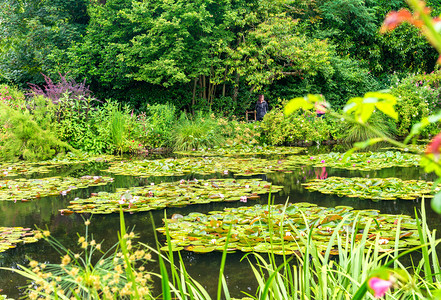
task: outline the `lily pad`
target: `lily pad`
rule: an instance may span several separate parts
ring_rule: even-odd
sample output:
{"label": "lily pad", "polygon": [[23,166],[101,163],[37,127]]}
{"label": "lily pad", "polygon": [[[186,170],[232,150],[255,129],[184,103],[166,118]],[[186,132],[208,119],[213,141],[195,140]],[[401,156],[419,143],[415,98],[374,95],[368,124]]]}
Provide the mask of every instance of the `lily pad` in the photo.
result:
{"label": "lily pad", "polygon": [[226,147],[217,147],[201,149],[190,151],[177,151],[174,153],[188,156],[238,156],[261,155],[276,155],[297,154],[301,152],[305,151],[305,148],[297,147],[275,147],[275,146],[237,145],[238,146]]}
{"label": "lily pad", "polygon": [[109,155],[91,156],[86,154],[82,155],[76,155],[72,154],[67,154],[58,156],[53,159],[45,161],[35,162],[16,162],[12,163],[2,162],[0,164],[0,178],[10,177],[25,176],[36,174],[46,174],[51,172],[57,167],[75,164],[95,162],[107,162],[111,161],[120,160],[120,158],[116,156]]}
{"label": "lily pad", "polygon": [[[181,246],[188,251],[206,252],[221,251],[225,245],[228,233],[230,230],[230,242],[227,247],[231,250],[267,252],[291,254],[302,250],[306,242],[310,230],[312,230],[311,236],[316,246],[322,250],[326,249],[330,242],[330,238],[338,227],[340,237],[349,239],[355,234],[355,243],[359,242],[363,234],[352,230],[366,230],[367,220],[372,220],[368,229],[366,247],[378,243],[381,251],[388,251],[393,248],[397,226],[397,220],[400,219],[400,248],[408,247],[418,242],[418,230],[409,228],[415,226],[416,221],[409,216],[375,214],[371,211],[354,210],[350,207],[330,208],[321,207],[310,204],[304,205],[288,204],[286,208],[282,205],[257,205],[249,207],[227,208],[222,211],[211,215],[217,217],[209,219],[210,215],[194,214],[167,220],[168,229],[173,247]],[[338,253],[336,238],[332,243],[333,253]],[[156,229],[160,232],[165,234],[165,227]],[[299,218],[305,221],[302,223],[298,223]]]}
{"label": "lily pad", "polygon": [[279,171],[288,171],[283,164],[281,160],[270,160],[259,158],[243,158],[221,157],[187,157],[183,158],[173,158],[153,160],[140,160],[116,162],[111,163],[110,167],[104,171],[120,175],[124,175],[144,177],[157,176],[180,176],[191,173],[204,175],[216,173],[221,173],[226,175],[232,173],[236,175],[249,175],[264,174]]}
{"label": "lily pad", "polygon": [[285,165],[291,164],[292,165],[311,165],[317,167],[323,166],[344,169],[366,171],[392,167],[411,167],[419,165],[420,155],[409,153],[405,153],[398,151],[388,151],[384,152],[353,153],[346,157],[344,153],[332,153],[309,156],[290,156],[284,164]]}
{"label": "lily pad", "polygon": [[[115,193],[100,192],[88,199],[75,199],[67,209],[62,212],[74,212],[81,213],[86,212],[99,214],[115,212],[119,212],[121,206],[124,211],[133,212],[147,211],[169,207],[176,207],[194,204],[229,201],[240,201],[244,202],[259,199],[259,194],[275,193],[282,189],[282,186],[275,186],[268,182],[257,179],[228,179],[194,180],[183,180],[176,182],[167,182],[154,185],[138,187],[133,187],[128,190],[124,189],[117,189]],[[173,221],[179,220],[183,216],[176,214],[171,217]]]}
{"label": "lily pad", "polygon": [[84,188],[90,186],[105,185],[113,181],[113,178],[100,176],[84,176],[79,178],[65,177],[61,178],[57,177],[53,177],[40,179],[27,179],[21,178],[13,180],[0,180],[0,200],[18,201],[22,201],[24,202],[29,200],[52,195],[65,195],[74,189]]}
{"label": "lily pad", "polygon": [[334,177],[330,177],[322,180],[315,179],[303,184],[307,189],[327,194],[335,194],[339,196],[344,196],[365,199],[388,200],[402,199],[407,200],[413,200],[419,197],[433,197],[433,194],[439,190],[439,188],[432,189],[433,185],[433,182],[418,180],[403,180],[396,178],[360,178],[356,177],[350,178]]}
{"label": "lily pad", "polygon": [[31,228],[15,227],[0,227],[0,252],[3,252],[9,249],[15,248],[17,244],[22,243],[33,243],[39,241],[35,236],[36,231],[29,229]]}

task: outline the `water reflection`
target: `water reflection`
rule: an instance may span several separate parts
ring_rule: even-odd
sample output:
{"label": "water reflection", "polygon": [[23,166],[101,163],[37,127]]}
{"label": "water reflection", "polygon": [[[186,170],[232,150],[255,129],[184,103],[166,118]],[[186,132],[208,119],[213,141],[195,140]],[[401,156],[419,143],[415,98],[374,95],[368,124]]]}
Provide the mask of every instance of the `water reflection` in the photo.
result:
{"label": "water reflection", "polygon": [[[46,228],[68,248],[79,251],[77,233],[83,235],[85,230],[83,217],[90,219],[90,215],[81,216],[76,214],[67,216],[60,215],[59,210],[66,207],[70,201],[77,197],[84,198],[95,192],[104,191],[112,192],[121,187],[139,186],[166,181],[173,181],[209,178],[226,178],[223,174],[200,176],[195,173],[184,176],[154,177],[140,179],[129,176],[115,176],[114,182],[109,185],[76,190],[65,196],[47,197],[27,203],[0,201],[0,226],[17,226]],[[271,200],[276,203],[295,202],[311,202],[321,206],[330,207],[341,205],[351,206],[357,209],[379,209],[381,213],[414,215],[415,207],[418,211],[421,206],[421,200],[407,201],[374,201],[328,195],[306,190],[302,184],[311,179],[324,179],[331,176],[382,178],[393,177],[404,179],[434,180],[433,176],[427,175],[418,168],[391,168],[367,172],[319,167],[302,166],[287,173],[272,173],[254,176],[285,187],[280,192],[271,196]],[[217,279],[221,257],[220,253],[197,254],[183,251],[182,256],[188,272],[214,295],[217,288]],[[0,266],[17,268],[17,265],[26,265],[29,259],[35,259],[47,263],[60,263],[60,255],[45,242],[39,242],[34,244],[23,245],[0,254]],[[225,274],[232,296],[241,296],[240,291],[252,293],[256,287],[249,264],[242,253],[228,254]],[[126,226],[133,227],[140,236],[139,240],[151,246],[155,246],[153,231],[153,224],[157,227],[162,226],[163,211],[154,211],[150,213],[126,214]],[[90,229],[96,241],[103,241],[103,248],[109,247],[117,242],[117,232],[119,228],[119,218],[117,214],[111,215],[93,215]],[[262,196],[259,200],[243,202],[214,203],[167,209],[167,215],[170,216],[175,213],[186,214],[194,211],[205,213],[229,207],[249,206],[268,203],[268,196]],[[93,163],[60,168],[53,171],[61,176],[108,175],[99,170],[106,169],[104,164]],[[25,279],[12,272],[0,271],[0,286],[7,295],[15,298],[20,296],[19,286],[25,286]],[[431,211],[429,202],[425,204],[431,229],[441,229],[441,218]],[[157,270],[157,265],[151,265],[152,270]],[[160,235],[160,243],[166,239]],[[235,177],[233,173],[228,175]]]}

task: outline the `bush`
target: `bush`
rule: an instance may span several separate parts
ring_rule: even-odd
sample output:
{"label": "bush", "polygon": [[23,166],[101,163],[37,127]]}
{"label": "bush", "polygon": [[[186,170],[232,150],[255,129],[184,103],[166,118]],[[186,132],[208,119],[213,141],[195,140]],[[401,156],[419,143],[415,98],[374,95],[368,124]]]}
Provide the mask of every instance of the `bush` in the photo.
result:
{"label": "bush", "polygon": [[228,120],[225,118],[217,118],[217,124],[222,135],[225,139],[225,146],[232,146],[244,144],[245,145],[255,145],[261,143],[260,122],[249,123],[238,121],[234,119],[232,120]]}
{"label": "bush", "polygon": [[316,114],[308,111],[287,116],[285,116],[282,110],[278,108],[276,108],[266,114],[261,124],[261,128],[263,139],[267,144],[274,145],[289,145],[301,141],[309,142],[314,141],[319,142],[329,140],[333,138],[330,133],[332,128],[325,117],[317,119]]}
{"label": "bush", "polygon": [[[430,116],[433,112],[441,107],[440,98],[441,100],[441,95],[439,89],[439,85],[441,77],[440,73],[435,74],[410,76],[401,80],[396,77],[393,80],[391,93],[398,98],[398,102],[396,106],[396,110],[399,116],[396,124],[397,130],[397,134],[400,136],[404,136],[408,135],[412,126],[420,121],[424,117]],[[440,130],[440,125],[432,124],[423,130],[422,137],[428,137],[437,134]]]}
{"label": "bush", "polygon": [[176,121],[176,107],[168,103],[166,104],[159,104],[147,106],[147,111],[138,115],[135,122],[133,124],[133,137],[141,143],[145,148],[155,148],[169,146],[171,145],[170,141],[172,137],[172,131]]}
{"label": "bush", "polygon": [[29,160],[45,160],[51,158],[57,154],[66,150],[73,150],[70,146],[64,143],[57,138],[56,133],[49,128],[44,129],[36,122],[33,115],[26,111],[17,110],[0,103],[0,123],[4,127],[0,133],[0,157],[4,160],[16,160],[17,158]]}

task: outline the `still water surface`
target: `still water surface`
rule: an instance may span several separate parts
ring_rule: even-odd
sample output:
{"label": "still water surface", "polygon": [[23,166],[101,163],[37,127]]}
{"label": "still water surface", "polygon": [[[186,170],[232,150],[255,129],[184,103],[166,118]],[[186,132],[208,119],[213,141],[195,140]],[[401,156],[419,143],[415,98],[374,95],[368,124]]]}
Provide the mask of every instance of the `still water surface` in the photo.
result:
{"label": "still water surface", "polygon": [[[116,178],[112,184],[73,191],[65,196],[46,197],[35,201],[23,203],[15,203],[7,201],[0,201],[0,226],[10,226],[37,227],[50,230],[52,235],[73,251],[80,252],[77,244],[78,234],[84,235],[85,228],[82,216],[75,214],[67,216],[60,215],[59,210],[67,207],[69,201],[77,197],[84,198],[94,192],[103,191],[113,191],[117,188],[146,185],[163,181],[177,181],[181,179],[226,178],[223,174],[200,176],[196,174],[176,177],[153,177],[141,179],[129,176],[116,176],[100,171],[107,168],[105,163],[90,163],[61,168],[51,174],[32,177],[100,175],[108,175]],[[308,191],[300,184],[323,174],[323,168],[304,167],[296,169],[291,173],[273,173],[255,176],[284,187],[282,191],[272,196],[275,203],[296,202],[309,202],[326,207],[334,207],[340,205],[352,206],[357,209],[378,209],[381,213],[414,215],[414,208],[421,209],[421,200],[374,201],[328,195]],[[181,251],[189,273],[201,283],[214,296],[217,286],[217,279],[221,257],[221,253],[196,254],[191,252]],[[17,268],[17,264],[26,266],[30,258],[45,263],[60,263],[60,255],[44,241],[32,244],[20,245],[16,248],[0,254],[0,266]],[[241,291],[252,293],[256,290],[256,283],[246,260],[242,261],[243,253],[228,254],[225,272],[231,296],[241,297]],[[327,176],[361,177],[380,178],[395,177],[403,179],[411,179],[434,180],[418,168],[390,168],[376,171],[366,172],[326,168]],[[126,214],[126,225],[134,229],[140,236],[139,241],[154,247],[153,222],[156,227],[162,226],[163,210],[148,213]],[[93,215],[89,229],[96,241],[104,240],[103,248],[109,247],[117,241],[117,233],[119,229],[119,217],[116,213],[107,215]],[[166,209],[169,217],[174,213],[185,214],[195,211],[203,213],[230,207],[268,203],[268,195],[264,195],[258,201],[216,203]],[[26,284],[26,280],[17,274],[6,271],[0,271],[0,289],[10,297],[17,298],[23,295],[20,288]],[[441,218],[431,211],[428,200],[426,206],[429,228],[441,230]],[[157,265],[151,264],[152,270],[157,271]],[[164,242],[163,236],[159,235],[160,242]],[[235,177],[233,173],[227,176]]]}

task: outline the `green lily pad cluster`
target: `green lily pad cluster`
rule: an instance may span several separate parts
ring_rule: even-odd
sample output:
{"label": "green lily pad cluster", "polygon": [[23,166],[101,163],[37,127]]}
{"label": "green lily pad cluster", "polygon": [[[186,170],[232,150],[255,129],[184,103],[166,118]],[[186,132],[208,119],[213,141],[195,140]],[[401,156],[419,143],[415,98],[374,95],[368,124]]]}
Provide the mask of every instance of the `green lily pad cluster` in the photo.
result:
{"label": "green lily pad cluster", "polygon": [[29,228],[17,227],[0,227],[0,253],[12,248],[15,248],[17,244],[22,243],[31,243],[39,241],[35,236],[35,231]]}
{"label": "green lily pad cluster", "polygon": [[4,163],[0,165],[0,178],[13,177],[24,175],[29,175],[37,173],[38,174],[45,174],[50,172],[52,168],[51,166],[41,166],[34,163]]}
{"label": "green lily pad cluster", "polygon": [[198,180],[182,180],[178,182],[170,182],[147,186],[139,187],[133,187],[128,190],[124,189],[119,189],[114,193],[100,192],[87,199],[75,199],[67,209],[60,211],[64,214],[73,212],[80,213],[85,213],[106,214],[115,212],[119,212],[121,206],[124,211],[131,212],[137,212],[174,207],[214,202],[233,201],[239,201],[246,202],[250,200],[260,199],[259,194],[265,194],[269,192],[277,192],[283,188],[280,186],[271,185],[271,183],[257,179],[224,179]]}
{"label": "green lily pad cluster", "polygon": [[158,176],[180,176],[193,173],[205,175],[209,174],[218,173],[228,174],[232,172],[238,175],[251,175],[271,173],[277,171],[287,171],[283,165],[282,160],[270,160],[258,158],[243,158],[221,157],[187,157],[185,158],[175,158],[152,160],[124,161],[111,163],[110,167],[104,171],[120,175],[127,175],[143,177]]}
{"label": "green lily pad cluster", "polygon": [[299,147],[287,147],[265,146],[257,146],[239,145],[241,146],[227,147],[215,147],[211,148],[201,149],[190,151],[178,151],[174,153],[184,155],[191,156],[234,156],[257,155],[279,155],[296,154],[301,152],[306,149]]}
{"label": "green lily pad cluster", "polygon": [[84,163],[97,162],[107,162],[120,160],[121,158],[117,156],[111,155],[103,155],[105,154],[97,155],[91,155],[85,154],[77,155],[70,153],[69,154],[61,155],[54,158],[50,160],[40,162],[37,164],[44,165],[64,165]]}
{"label": "green lily pad cluster", "polygon": [[438,192],[439,188],[433,189],[433,182],[418,180],[403,180],[396,178],[360,178],[356,177],[352,178],[330,177],[323,180],[315,179],[303,184],[307,189],[320,192],[326,194],[335,194],[339,196],[354,197],[364,199],[391,200],[399,199],[410,200],[423,196],[428,197],[433,197],[434,192]]}
{"label": "green lily pad cluster", "polygon": [[[272,252],[276,254],[291,254],[302,250],[311,229],[312,231],[311,237],[320,251],[325,250],[331,241],[330,237],[338,227],[340,236],[346,237],[352,242],[361,240],[369,219],[372,219],[367,234],[368,244],[377,243],[382,251],[387,251],[394,247],[396,236],[397,224],[400,223],[400,231],[398,245],[401,248],[419,244],[416,221],[408,216],[404,216],[380,214],[378,210],[354,210],[350,207],[344,206],[338,206],[334,208],[326,208],[307,203],[287,204],[286,210],[283,205],[257,205],[249,207],[226,208],[222,211],[215,211],[208,214],[196,213],[191,213],[186,216],[174,215],[166,221],[171,239],[171,248],[175,251],[184,249],[190,251],[201,253],[216,251],[223,251],[231,227],[229,242],[227,247],[230,251],[237,250],[245,252]],[[166,234],[166,227],[156,229],[160,232]],[[336,238],[330,246],[336,247],[338,242]],[[161,249],[168,250],[168,245]],[[333,252],[339,251],[334,247]]]}
{"label": "green lily pad cluster", "polygon": [[398,151],[388,151],[384,152],[353,153],[345,157],[343,153],[332,153],[309,156],[301,155],[303,156],[292,156],[288,158],[287,164],[308,165],[312,165],[317,167],[322,166],[344,169],[366,171],[392,167],[410,167],[419,165],[420,156],[416,154],[406,153]]}
{"label": "green lily pad cluster", "polygon": [[26,162],[4,163],[0,163],[0,178],[8,177],[25,176],[35,174],[46,174],[52,171],[57,167],[75,164],[95,162],[106,162],[118,160],[119,158],[115,156],[109,155],[92,156],[86,155],[79,156],[73,155],[66,155],[62,156],[58,156],[54,159],[45,161],[37,162]]}
{"label": "green lily pad cluster", "polygon": [[62,178],[58,177],[54,177],[39,179],[27,179],[21,178],[13,180],[0,180],[0,200],[19,201],[25,201],[46,196],[59,195],[65,195],[72,190],[92,186],[105,185],[113,181],[113,178],[100,176],[84,176],[79,178],[65,177]]}

